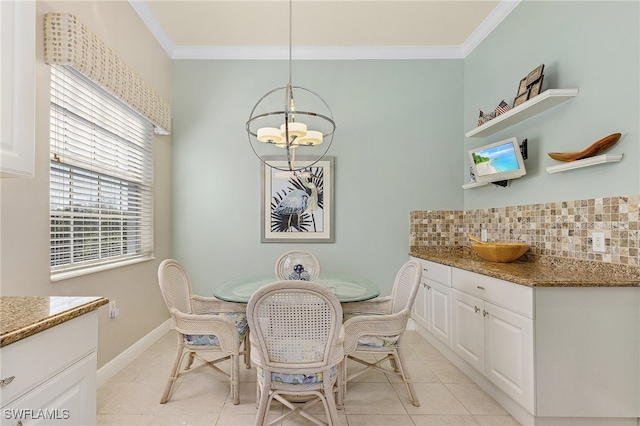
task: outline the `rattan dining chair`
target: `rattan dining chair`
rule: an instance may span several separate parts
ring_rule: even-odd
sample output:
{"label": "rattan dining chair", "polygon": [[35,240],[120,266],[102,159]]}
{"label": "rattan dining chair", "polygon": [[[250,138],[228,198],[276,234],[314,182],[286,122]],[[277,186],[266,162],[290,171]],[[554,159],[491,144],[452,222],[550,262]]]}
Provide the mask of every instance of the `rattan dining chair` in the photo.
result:
{"label": "rattan dining chair", "polygon": [[[403,265],[396,275],[391,295],[377,298],[368,301],[349,303],[343,306],[346,321],[344,322],[345,338],[344,347],[345,357],[342,369],[343,375],[341,397],[345,399],[347,382],[370,370],[375,369],[400,376],[405,384],[412,404],[416,407],[420,406],[403,356],[402,339],[420,283],[422,272],[420,263],[415,260],[410,260]],[[366,367],[350,374],[347,371],[347,362],[348,358]],[[362,354],[375,355],[378,360],[374,362],[369,362],[357,356]],[[391,369],[383,365],[386,361],[390,361]]]}
{"label": "rattan dining chair", "polygon": [[320,275],[320,265],[318,259],[310,252],[302,250],[292,250],[284,253],[277,259],[275,266],[275,272],[277,277],[282,280],[294,280],[313,281]]}
{"label": "rattan dining chair", "polygon": [[[337,408],[334,394],[340,390],[340,366],[343,360],[342,311],[340,303],[334,294],[324,287],[316,283],[297,280],[284,280],[265,285],[253,294],[247,305],[247,317],[251,331],[252,359],[257,367],[257,388],[258,410],[254,425],[269,425],[278,424],[295,413],[317,424],[338,425]],[[267,417],[271,403],[275,399],[289,409],[281,416],[269,422]],[[326,417],[326,421],[311,414],[305,410],[322,401]],[[306,397],[308,401],[298,402]]]}
{"label": "rattan dining chair", "polygon": [[[250,345],[248,344],[249,330],[246,318],[246,305],[222,301],[216,298],[193,295],[190,281],[186,272],[178,262],[172,259],[162,261],[158,270],[159,284],[163,297],[171,315],[177,336],[177,352],[170,376],[160,402],[164,404],[169,400],[173,388],[178,378],[187,373],[196,370],[191,368],[195,357],[203,363],[196,368],[208,366],[227,377],[230,383],[233,404],[239,404],[239,356],[243,354],[246,368],[250,368]],[[217,352],[225,355],[210,361],[198,354]],[[228,359],[232,360],[229,373],[220,369],[217,364]],[[180,372],[180,367],[187,355],[188,357],[184,370]]]}

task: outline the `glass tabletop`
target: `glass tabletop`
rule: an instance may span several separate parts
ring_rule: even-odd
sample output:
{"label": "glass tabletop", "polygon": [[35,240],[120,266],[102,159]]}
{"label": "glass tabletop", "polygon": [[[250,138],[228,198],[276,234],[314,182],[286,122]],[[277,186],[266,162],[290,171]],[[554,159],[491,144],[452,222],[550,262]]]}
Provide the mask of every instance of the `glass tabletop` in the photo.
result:
{"label": "glass tabletop", "polygon": [[[323,285],[332,291],[341,303],[353,302],[367,300],[376,297],[380,294],[380,290],[376,284],[362,277],[348,274],[336,274],[320,273],[322,274],[313,281],[317,283]],[[252,294],[259,288],[266,284],[280,280],[273,275],[257,275],[232,278],[221,283],[213,292],[215,297],[225,301],[241,303],[247,303]]]}

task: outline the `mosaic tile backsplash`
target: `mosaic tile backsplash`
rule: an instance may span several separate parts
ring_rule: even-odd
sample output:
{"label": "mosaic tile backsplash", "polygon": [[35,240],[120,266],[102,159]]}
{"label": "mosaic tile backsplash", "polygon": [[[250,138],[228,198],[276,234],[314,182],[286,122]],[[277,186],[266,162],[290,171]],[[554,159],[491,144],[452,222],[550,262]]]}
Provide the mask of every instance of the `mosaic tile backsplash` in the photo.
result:
{"label": "mosaic tile backsplash", "polygon": [[[634,266],[640,266],[640,221],[639,217],[640,205],[640,195],[634,195],[570,201],[480,209],[465,211],[410,211],[410,247],[445,246],[469,246],[467,234],[480,238],[482,229],[487,229],[488,241],[516,241],[528,243],[533,254],[553,256]],[[595,232],[605,233],[606,251],[602,253],[593,251],[591,235]]]}

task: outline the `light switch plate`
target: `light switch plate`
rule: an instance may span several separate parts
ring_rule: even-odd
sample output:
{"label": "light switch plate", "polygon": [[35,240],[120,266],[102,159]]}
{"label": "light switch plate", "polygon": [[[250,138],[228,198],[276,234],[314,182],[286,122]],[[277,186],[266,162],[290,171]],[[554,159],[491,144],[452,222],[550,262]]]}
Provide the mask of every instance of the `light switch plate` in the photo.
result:
{"label": "light switch plate", "polygon": [[606,250],[606,246],[604,233],[593,233],[592,238],[592,247],[594,252],[605,252]]}

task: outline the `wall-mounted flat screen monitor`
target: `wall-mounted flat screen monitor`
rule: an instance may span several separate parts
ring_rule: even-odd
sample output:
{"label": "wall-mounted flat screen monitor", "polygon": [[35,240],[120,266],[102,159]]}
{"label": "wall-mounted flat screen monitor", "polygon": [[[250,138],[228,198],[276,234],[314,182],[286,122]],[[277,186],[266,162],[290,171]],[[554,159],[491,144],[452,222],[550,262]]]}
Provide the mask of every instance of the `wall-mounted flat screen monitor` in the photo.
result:
{"label": "wall-mounted flat screen monitor", "polygon": [[481,183],[485,182],[490,183],[518,178],[526,174],[523,158],[517,139],[515,137],[475,148],[468,151],[471,165],[477,182]]}

